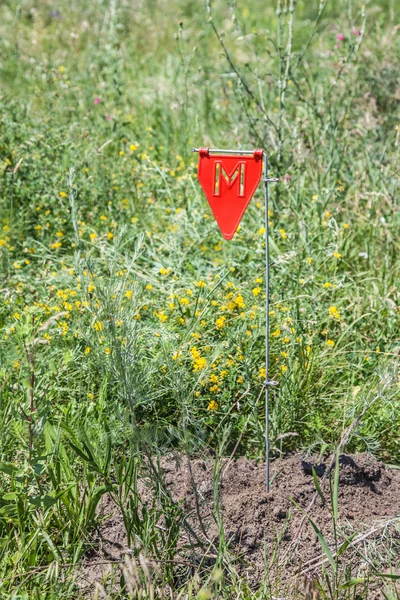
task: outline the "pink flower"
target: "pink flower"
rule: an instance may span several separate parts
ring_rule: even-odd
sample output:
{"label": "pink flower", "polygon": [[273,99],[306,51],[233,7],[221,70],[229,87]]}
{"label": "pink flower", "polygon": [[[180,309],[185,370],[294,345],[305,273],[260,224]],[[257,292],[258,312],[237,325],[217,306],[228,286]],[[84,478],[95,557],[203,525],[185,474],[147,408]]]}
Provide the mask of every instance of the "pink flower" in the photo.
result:
{"label": "pink flower", "polygon": [[359,36],[361,32],[360,31],[360,30],[354,28],[352,31],[352,34],[356,36]]}
{"label": "pink flower", "polygon": [[105,116],[106,120],[111,121],[112,120],[112,116],[108,115]]}
{"label": "pink flower", "polygon": [[99,97],[95,97],[94,100],[94,104],[97,105],[101,102],[101,99]]}
{"label": "pink flower", "polygon": [[337,34],[336,39],[338,42],[342,42],[344,39],[344,35],[342,33],[338,33],[340,34]]}
{"label": "pink flower", "polygon": [[289,182],[290,181],[292,176],[288,174],[285,174],[283,179],[284,179],[285,182]]}

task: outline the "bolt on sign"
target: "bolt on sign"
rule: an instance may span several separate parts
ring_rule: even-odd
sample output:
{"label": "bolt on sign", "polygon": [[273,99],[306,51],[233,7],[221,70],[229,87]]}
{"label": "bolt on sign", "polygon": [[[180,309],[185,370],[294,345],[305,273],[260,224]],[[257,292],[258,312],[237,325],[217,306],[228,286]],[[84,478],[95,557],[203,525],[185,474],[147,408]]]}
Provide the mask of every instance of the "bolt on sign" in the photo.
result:
{"label": "bolt on sign", "polygon": [[251,155],[211,154],[208,148],[199,148],[198,178],[208,201],[215,218],[224,238],[228,240],[232,239],[237,229],[245,211],[258,186],[262,175],[263,159],[263,150],[257,149]]}
{"label": "bolt on sign", "polygon": [[202,147],[197,149],[193,148],[193,152],[198,152],[199,156],[198,169],[198,178],[216,220],[224,238],[228,241],[232,239],[238,227],[246,209],[258,186],[264,170],[265,212],[265,248],[266,270],[266,295],[265,310],[266,326],[265,349],[265,366],[266,378],[264,383],[265,391],[266,460],[266,489],[269,493],[269,388],[278,384],[270,379],[268,375],[269,365],[269,253],[268,236],[268,183],[278,181],[278,179],[268,177],[268,157],[262,149],[257,149],[253,151],[211,149]]}

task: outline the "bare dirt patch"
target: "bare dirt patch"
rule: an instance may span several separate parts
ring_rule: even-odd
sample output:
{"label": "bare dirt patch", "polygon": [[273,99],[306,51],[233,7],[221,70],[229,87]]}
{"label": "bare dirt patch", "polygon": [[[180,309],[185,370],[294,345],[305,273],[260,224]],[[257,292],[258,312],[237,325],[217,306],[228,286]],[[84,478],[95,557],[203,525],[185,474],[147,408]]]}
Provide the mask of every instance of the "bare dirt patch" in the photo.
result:
{"label": "bare dirt patch", "polygon": [[[271,465],[271,492],[267,494],[265,488],[265,464],[244,458],[231,461],[222,461],[217,507],[220,512],[229,549],[238,571],[249,580],[252,587],[259,585],[266,573],[265,556],[270,558],[276,550],[276,559],[271,568],[275,580],[283,580],[305,572],[309,577],[319,571],[324,556],[316,534],[300,509],[296,508],[291,499],[308,512],[333,547],[332,522],[329,506],[329,460],[322,462],[298,454],[275,460]],[[367,552],[365,543],[373,540],[376,548],[381,542],[389,521],[400,515],[400,471],[387,468],[368,454],[340,455],[339,522],[342,535],[348,535],[355,530],[360,532],[355,539],[355,548],[352,555],[356,571],[363,567],[363,552]],[[183,455],[165,457],[160,461],[166,487],[174,501],[181,502],[188,522],[194,533],[183,533],[178,556],[198,565],[204,564],[202,558],[206,548],[212,557],[212,547],[219,544],[219,530],[215,516],[214,460],[210,458],[190,460]],[[127,544],[121,516],[113,503],[106,499],[101,508],[104,519],[96,538],[84,575],[85,582],[94,583],[108,567],[100,564],[102,560],[121,560],[125,554],[133,554]],[[313,465],[327,502],[323,502],[316,492],[312,474]],[[140,487],[144,498],[150,498],[148,489],[143,482]],[[204,549],[195,548],[199,538],[204,541]],[[392,564],[400,564],[400,553],[393,557]],[[399,551],[400,544],[391,547],[395,553]]]}

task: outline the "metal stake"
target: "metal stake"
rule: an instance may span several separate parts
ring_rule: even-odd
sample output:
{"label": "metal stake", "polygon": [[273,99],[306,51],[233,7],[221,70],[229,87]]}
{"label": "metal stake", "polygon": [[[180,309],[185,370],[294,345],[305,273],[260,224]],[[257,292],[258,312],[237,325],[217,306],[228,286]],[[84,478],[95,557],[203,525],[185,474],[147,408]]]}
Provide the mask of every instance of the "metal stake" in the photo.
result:
{"label": "metal stake", "polygon": [[268,159],[266,154],[264,151],[264,180],[265,202],[265,250],[266,272],[265,277],[266,299],[265,309],[266,311],[265,349],[265,371],[266,375],[265,384],[265,414],[266,436],[266,488],[267,494],[270,490],[269,447],[269,379],[268,375],[269,367],[269,237],[268,233],[269,223],[269,217],[268,174]]}
{"label": "metal stake", "polygon": [[266,488],[267,494],[270,490],[270,463],[269,432],[269,390],[270,386],[277,386],[277,382],[269,379],[269,308],[270,286],[269,261],[269,204],[268,183],[278,181],[278,178],[268,178],[268,157],[264,151],[264,185],[265,207],[265,253],[266,275],[265,287],[266,291],[265,314],[266,319],[265,340],[265,368],[266,376],[264,384],[265,386],[265,415],[266,437]]}

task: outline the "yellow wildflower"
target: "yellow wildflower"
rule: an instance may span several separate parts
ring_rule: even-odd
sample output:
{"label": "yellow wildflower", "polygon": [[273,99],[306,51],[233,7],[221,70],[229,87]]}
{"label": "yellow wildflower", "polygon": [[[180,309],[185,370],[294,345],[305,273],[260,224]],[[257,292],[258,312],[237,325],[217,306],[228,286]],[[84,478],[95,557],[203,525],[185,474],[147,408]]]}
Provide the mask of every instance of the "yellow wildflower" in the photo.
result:
{"label": "yellow wildflower", "polygon": [[216,327],[219,331],[220,330],[225,326],[226,322],[226,316],[222,316],[218,318],[217,318],[215,322]]}
{"label": "yellow wildflower", "polygon": [[335,342],[332,340],[328,339],[326,342],[326,346],[330,347],[334,347],[335,346]]}
{"label": "yellow wildflower", "polygon": [[218,404],[216,401],[212,400],[211,400],[207,408],[207,410],[212,411],[217,410],[219,405]]}
{"label": "yellow wildflower", "polygon": [[341,320],[341,316],[336,306],[331,306],[329,309],[329,315],[333,318],[337,320]]}
{"label": "yellow wildflower", "polygon": [[191,349],[191,353],[193,362],[193,371],[197,372],[198,371],[202,370],[207,366],[207,362],[205,358],[201,356],[200,352],[196,346],[195,346]]}
{"label": "yellow wildflower", "polygon": [[168,317],[163,311],[158,311],[160,312],[154,312],[154,315],[163,323],[167,321]]}
{"label": "yellow wildflower", "polygon": [[240,309],[241,308],[245,308],[245,306],[246,306],[242,295],[240,293],[234,300],[235,305]]}
{"label": "yellow wildflower", "polygon": [[66,335],[69,329],[69,326],[67,322],[66,321],[62,321],[58,323],[58,329],[62,330],[61,331],[61,335],[64,336]]}

